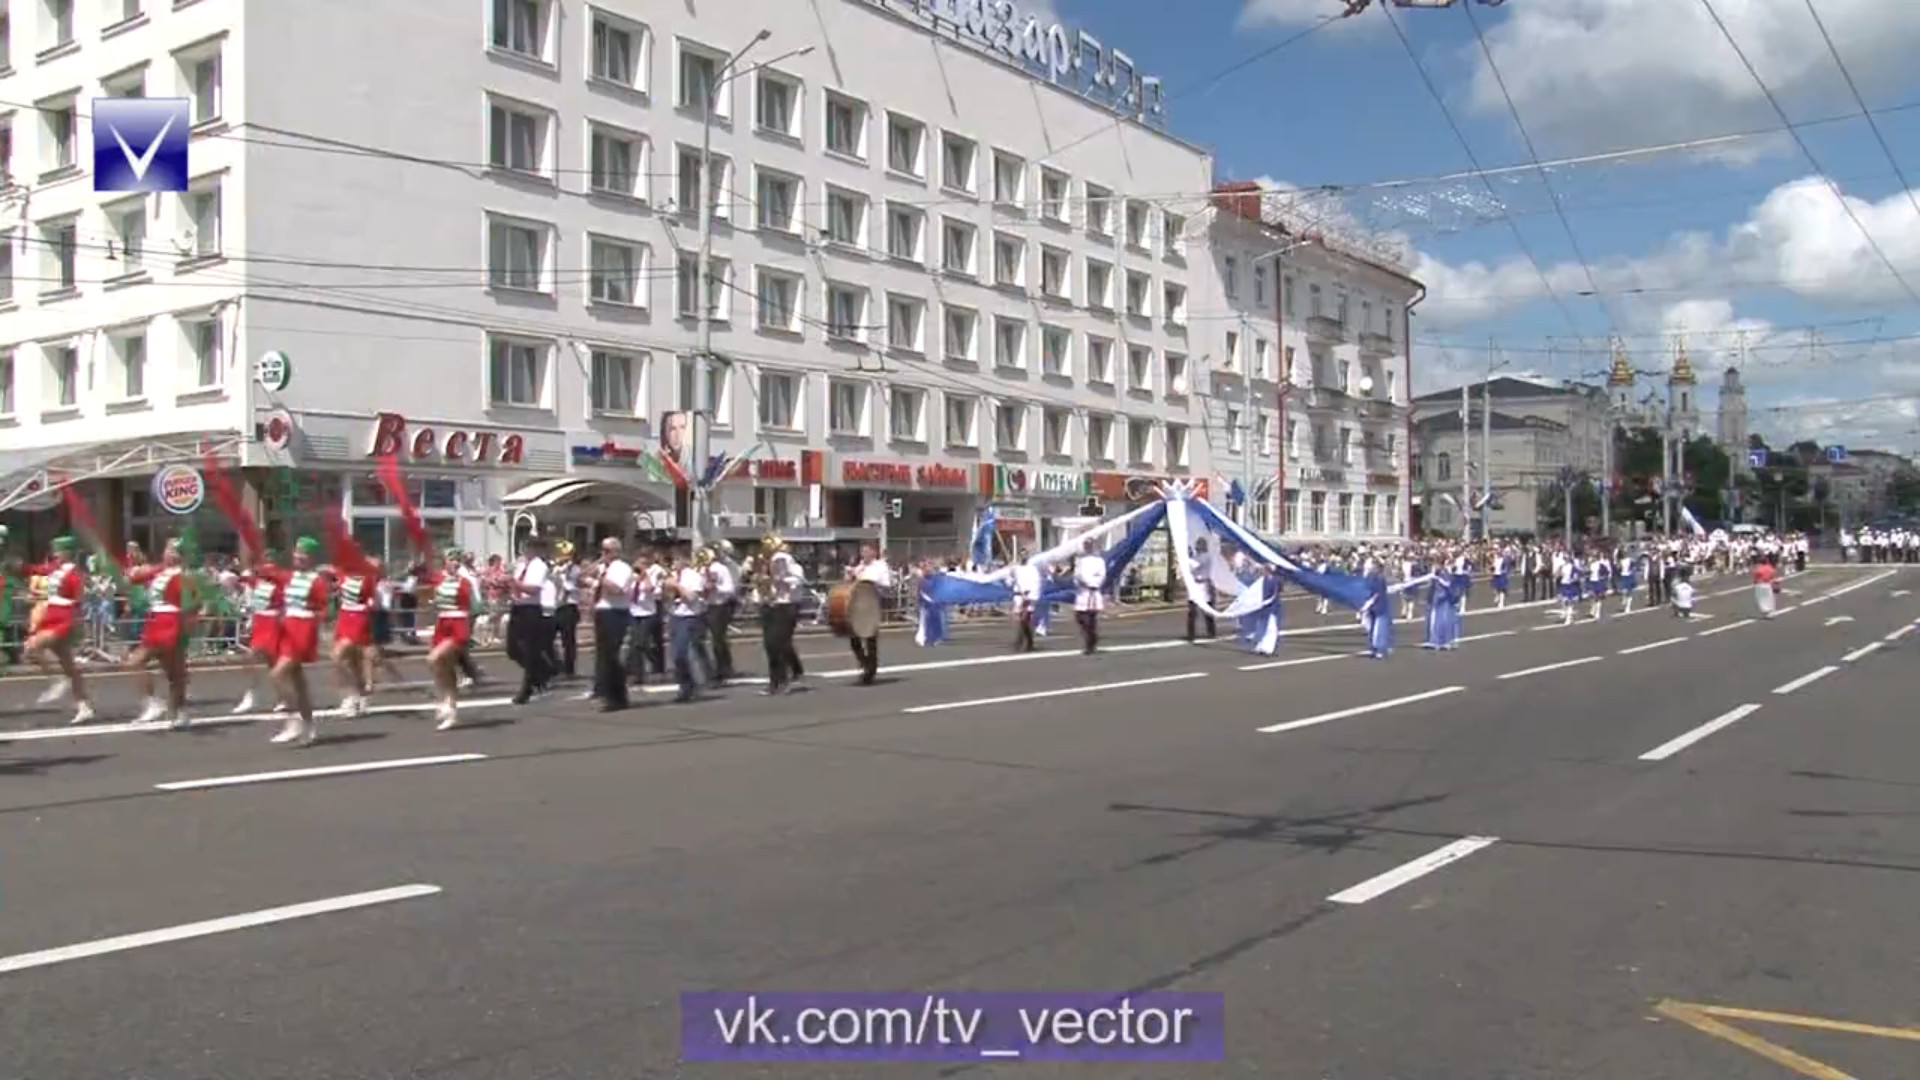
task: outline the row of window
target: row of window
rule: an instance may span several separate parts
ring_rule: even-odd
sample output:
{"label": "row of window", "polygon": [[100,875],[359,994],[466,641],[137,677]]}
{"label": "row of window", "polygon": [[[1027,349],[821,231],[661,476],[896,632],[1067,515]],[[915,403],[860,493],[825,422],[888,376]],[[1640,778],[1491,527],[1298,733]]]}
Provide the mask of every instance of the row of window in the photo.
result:
{"label": "row of window", "polygon": [[[177,196],[135,195],[104,204],[100,209],[107,229],[103,237],[82,229],[86,214],[77,212],[40,220],[27,227],[0,229],[0,307],[13,303],[21,293],[37,294],[42,303],[77,297],[84,286],[122,287],[148,280],[154,270],[170,263],[177,269],[190,269],[221,257],[222,249],[223,177],[218,174],[194,180],[187,191]],[[169,241],[156,249],[149,241],[156,221]],[[82,261],[99,266],[98,277],[81,276]]]}
{"label": "row of window", "polygon": [[1394,536],[1402,533],[1399,495],[1391,494],[1311,491],[1289,488],[1279,502],[1284,521],[1277,530],[1272,523],[1276,500],[1262,500],[1251,503],[1255,530],[1262,533],[1278,531],[1290,535],[1299,534],[1342,536]]}
{"label": "row of window", "polygon": [[[1304,318],[1329,319],[1343,329],[1356,328],[1353,318],[1353,298],[1344,287],[1337,287],[1330,303],[1320,283],[1309,283]],[[1377,334],[1393,342],[1399,335],[1395,320],[1400,309],[1393,302],[1383,299],[1377,308],[1372,300],[1362,297],[1359,301],[1358,331],[1363,334]],[[1223,289],[1230,303],[1242,299],[1240,259],[1233,255],[1224,255],[1221,262]],[[1253,303],[1255,310],[1264,310],[1270,302],[1270,277],[1265,261],[1251,260],[1253,264]],[[1281,291],[1284,318],[1291,320],[1304,317],[1293,276],[1284,274]]]}
{"label": "row of window", "polygon": [[[13,23],[9,16],[22,9],[31,10],[36,17],[33,21],[38,33],[32,50],[37,62],[45,63],[76,51],[80,47],[79,24],[80,3],[76,0],[35,0],[30,7],[22,5],[20,9],[0,10],[0,75],[12,70]],[[100,13],[99,37],[104,40],[136,28],[144,22],[152,7],[167,0],[93,0]],[[169,0],[175,10],[189,6],[198,0]]]}
{"label": "row of window", "polygon": [[[997,398],[971,391],[944,390],[756,366],[748,368],[721,361],[709,366],[707,390],[717,430],[732,427],[736,379],[747,379],[757,432],[781,435],[809,435],[807,395],[815,387],[824,399],[827,435],[978,450],[989,446],[1000,453],[1038,453],[1048,457],[1083,456],[1091,460],[1179,468],[1189,464],[1190,434],[1186,425],[1098,412],[1078,413],[1072,409]],[[496,336],[489,344],[489,387],[492,404],[513,407],[552,408],[553,343]],[[653,354],[596,349],[590,352],[588,399],[596,415],[648,417]],[[676,409],[695,410],[695,359],[680,355],[676,360]],[[1040,412],[1038,431],[1029,431],[1034,409]],[[876,399],[884,406],[884,416],[876,416]],[[1118,454],[1123,432],[1125,456]]]}
{"label": "row of window", "polygon": [[[14,112],[0,113],[0,180],[10,182],[24,173],[15,159],[24,136],[31,136],[36,144],[28,159],[39,182],[53,182],[83,171],[84,165],[81,157],[82,127],[84,87],[76,87],[34,102],[37,124],[21,128]],[[196,132],[219,126],[223,116],[222,37],[212,37],[172,52],[172,75],[155,88],[150,63],[144,62],[104,75],[98,82],[100,96],[120,98],[143,98],[157,89],[161,96],[183,96],[191,99],[191,118]],[[4,15],[0,13],[0,34],[5,32]]]}
{"label": "row of window", "polygon": [[[96,343],[84,338],[50,342],[0,351],[0,419],[11,420],[23,411],[38,414],[43,421],[78,417],[91,396],[102,402],[110,413],[138,408],[166,395],[178,398],[222,392],[228,368],[221,320],[209,312],[179,314],[155,325],[144,322],[105,330]],[[36,360],[38,379],[27,379]],[[104,350],[99,363],[94,359],[93,349]]]}
{"label": "row of window", "polygon": [[[867,102],[835,90],[823,89],[816,120],[809,118],[804,81],[771,67],[754,65],[741,72],[726,72],[727,53],[683,38],[674,39],[675,107],[729,125],[735,117],[733,82],[750,81],[753,131],[783,144],[805,146],[817,135],[823,153],[860,165],[872,164],[872,128],[882,122],[885,172],[923,187],[936,179],[942,191],[970,199],[990,199],[996,207],[1064,226],[1078,226],[1103,239],[1124,238],[1126,245],[1144,252],[1157,246],[1168,259],[1184,254],[1186,219],[1140,200],[1120,198],[1112,188],[1083,181],[1077,222],[1070,175],[1058,169],[1033,166],[1024,157],[893,110],[875,111]],[[588,23],[587,80],[650,97],[653,35],[647,25],[592,7]],[[556,171],[558,119],[552,108],[498,98],[490,112],[489,153],[494,166],[553,177]],[[557,6],[546,0],[493,0],[489,42],[493,49],[558,68],[556,34]],[[601,178],[597,166],[588,166],[597,179],[618,180],[608,190],[644,199],[648,152],[643,135],[619,135],[628,165]],[[697,184],[689,190],[684,170],[678,203],[684,211],[697,207]]]}

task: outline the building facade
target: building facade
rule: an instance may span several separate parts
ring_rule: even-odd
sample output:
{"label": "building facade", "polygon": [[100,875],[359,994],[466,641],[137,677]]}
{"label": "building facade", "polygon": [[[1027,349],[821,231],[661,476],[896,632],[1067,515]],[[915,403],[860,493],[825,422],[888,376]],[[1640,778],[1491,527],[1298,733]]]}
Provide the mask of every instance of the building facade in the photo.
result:
{"label": "building facade", "polygon": [[[399,454],[437,531],[469,547],[498,550],[535,521],[596,532],[684,527],[687,484],[713,479],[721,533],[849,541],[885,535],[899,551],[963,548],[979,506],[995,503],[1011,535],[1040,539],[1089,501],[1123,502],[1156,479],[1210,475],[1190,378],[1192,297],[1213,295],[1212,266],[1189,223],[1208,203],[1210,158],[1156,126],[1157,86],[1122,55],[1056,26],[957,23],[911,0],[748,0],[693,6],[621,0],[431,0],[377,9],[218,0],[15,5],[9,28],[18,69],[0,88],[35,107],[6,115],[16,196],[7,203],[8,328],[0,337],[6,446],[102,479],[85,487],[104,524],[156,517],[143,465],[188,460],[211,444],[236,451],[251,498],[264,498],[267,466],[298,470],[298,505],[348,504],[358,533],[394,548],[392,513],[370,473],[375,455]],[[135,94],[193,100],[189,192],[123,196],[93,190],[89,100]],[[711,317],[712,459],[690,460],[701,308]],[[149,452],[80,470],[72,453],[109,441]],[[699,282],[702,203],[711,215],[711,274]]]}
{"label": "building facade", "polygon": [[1292,540],[1340,542],[1407,535],[1411,491],[1406,463],[1411,369],[1407,315],[1423,294],[1420,284],[1404,274],[1318,238],[1302,236],[1279,223],[1257,183],[1219,185],[1206,229],[1217,293],[1210,298],[1200,345],[1194,349],[1205,382],[1204,427],[1215,484],[1260,532],[1280,532]]}
{"label": "building facade", "polygon": [[[1609,394],[1600,388],[1576,383],[1549,384],[1511,376],[1468,384],[1468,438],[1461,439],[1463,400],[1461,387],[1424,394],[1414,400],[1416,452],[1413,477],[1424,529],[1457,532],[1461,527],[1460,500],[1478,501],[1484,485],[1491,485],[1493,500],[1488,508],[1489,527],[1495,532],[1533,532],[1543,487],[1554,482],[1566,467],[1591,478],[1606,474],[1606,438],[1617,417],[1611,415]],[[1486,424],[1482,410],[1490,407],[1495,442],[1490,479],[1480,471],[1488,459],[1483,437]]]}

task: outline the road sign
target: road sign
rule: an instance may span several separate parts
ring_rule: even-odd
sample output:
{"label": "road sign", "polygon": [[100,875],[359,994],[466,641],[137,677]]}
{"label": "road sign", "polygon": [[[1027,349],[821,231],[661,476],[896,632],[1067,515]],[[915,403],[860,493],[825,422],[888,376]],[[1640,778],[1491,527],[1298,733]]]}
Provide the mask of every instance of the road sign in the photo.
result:
{"label": "road sign", "polygon": [[1847,452],[1844,446],[1836,445],[1827,447],[1825,452],[1828,462],[1835,464],[1839,464],[1847,462]]}
{"label": "road sign", "polygon": [[1769,451],[1762,449],[1749,449],[1747,456],[1748,466],[1755,468],[1765,467],[1769,460]]}

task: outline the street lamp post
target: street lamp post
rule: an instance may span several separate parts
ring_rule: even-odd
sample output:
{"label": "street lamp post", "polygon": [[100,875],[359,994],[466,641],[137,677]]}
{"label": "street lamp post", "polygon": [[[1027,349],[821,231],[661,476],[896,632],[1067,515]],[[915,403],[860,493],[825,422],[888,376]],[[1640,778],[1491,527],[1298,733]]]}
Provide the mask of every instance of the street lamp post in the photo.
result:
{"label": "street lamp post", "polygon": [[[697,318],[697,340],[693,374],[695,389],[689,486],[692,546],[697,548],[707,542],[710,511],[710,485],[706,482],[711,449],[712,412],[715,406],[711,389],[713,320],[713,286],[711,279],[714,199],[711,148],[717,95],[739,74],[733,70],[751,50],[771,37],[771,31],[762,28],[748,43],[728,58],[705,87],[702,104],[702,136],[695,196],[699,200],[697,273],[693,287]],[[774,58],[769,64],[813,52],[811,45]]]}

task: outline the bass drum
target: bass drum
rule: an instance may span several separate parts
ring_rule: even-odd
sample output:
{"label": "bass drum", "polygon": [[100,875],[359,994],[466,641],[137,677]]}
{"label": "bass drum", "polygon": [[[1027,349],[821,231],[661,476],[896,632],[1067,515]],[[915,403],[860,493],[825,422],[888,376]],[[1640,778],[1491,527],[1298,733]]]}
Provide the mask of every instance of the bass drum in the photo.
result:
{"label": "bass drum", "polygon": [[855,581],[834,586],[828,594],[827,609],[827,620],[831,629],[838,637],[871,638],[879,633],[883,617],[883,602],[878,586],[868,581]]}

